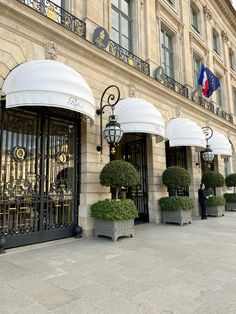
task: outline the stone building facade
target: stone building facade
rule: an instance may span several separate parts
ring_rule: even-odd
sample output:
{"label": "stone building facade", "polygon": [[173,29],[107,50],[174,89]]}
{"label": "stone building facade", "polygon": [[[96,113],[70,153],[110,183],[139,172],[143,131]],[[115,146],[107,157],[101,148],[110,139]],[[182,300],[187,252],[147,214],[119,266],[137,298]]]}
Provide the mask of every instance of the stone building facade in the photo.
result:
{"label": "stone building facade", "polygon": [[[191,145],[191,128],[209,126],[213,129],[213,136],[219,133],[223,139],[223,147],[215,147],[214,169],[225,175],[236,171],[235,147],[236,137],[236,42],[236,13],[230,1],[180,0],[119,0],[85,1],[0,0],[1,33],[0,70],[1,110],[1,204],[0,221],[1,235],[8,238],[8,247],[71,236],[75,225],[81,225],[85,236],[93,235],[93,220],[90,216],[90,205],[96,201],[110,196],[110,191],[99,184],[99,171],[112,158],[123,158],[134,164],[139,171],[140,183],[136,190],[130,192],[139,207],[140,220],[161,223],[161,215],[158,200],[168,194],[160,179],[167,165],[179,165],[187,168],[193,179],[189,191],[181,191],[189,194],[195,201],[196,206],[192,214],[198,216],[197,190],[205,167],[200,151],[205,149],[194,141]],[[169,121],[180,122],[173,133],[181,143],[172,147],[165,137],[144,127],[136,131],[130,131],[138,115],[134,109],[129,111],[128,120],[130,124],[114,156],[110,154],[109,146],[103,143],[103,159],[96,149],[100,142],[100,117],[95,114],[100,105],[101,96],[106,87],[113,84],[119,87],[122,99],[142,99],[141,108],[145,114],[145,101],[159,113],[167,128]],[[61,99],[72,90],[80,87],[69,79],[75,70],[81,77],[82,87],[89,93],[91,112],[79,103],[76,110],[72,108],[75,103],[63,107]],[[220,80],[221,88],[214,93],[210,99],[202,97],[197,82],[201,64],[207,66]],[[23,91],[28,102],[24,101],[20,104],[18,93]],[[105,126],[109,112],[107,107],[102,119]],[[152,119],[143,114],[144,123],[150,124]],[[46,106],[42,107],[40,97],[44,98],[47,93]],[[33,102],[31,98],[36,94],[38,100]],[[78,89],[75,102],[81,95]],[[54,105],[54,93],[58,97]],[[53,91],[52,98],[48,96]]]}

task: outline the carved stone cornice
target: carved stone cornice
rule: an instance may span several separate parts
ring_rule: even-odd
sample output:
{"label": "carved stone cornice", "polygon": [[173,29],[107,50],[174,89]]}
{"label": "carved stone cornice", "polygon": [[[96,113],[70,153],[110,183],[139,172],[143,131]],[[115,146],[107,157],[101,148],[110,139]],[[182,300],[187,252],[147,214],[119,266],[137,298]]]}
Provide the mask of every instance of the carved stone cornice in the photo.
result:
{"label": "carved stone cornice", "polygon": [[212,12],[206,4],[203,8],[204,13],[206,17],[209,21],[212,19]]}
{"label": "carved stone cornice", "polygon": [[230,8],[230,4],[227,4],[226,1],[218,0],[214,0],[215,4],[217,5],[220,10],[224,15],[227,20],[230,24],[232,26],[233,30],[236,30],[236,12],[235,10]]}

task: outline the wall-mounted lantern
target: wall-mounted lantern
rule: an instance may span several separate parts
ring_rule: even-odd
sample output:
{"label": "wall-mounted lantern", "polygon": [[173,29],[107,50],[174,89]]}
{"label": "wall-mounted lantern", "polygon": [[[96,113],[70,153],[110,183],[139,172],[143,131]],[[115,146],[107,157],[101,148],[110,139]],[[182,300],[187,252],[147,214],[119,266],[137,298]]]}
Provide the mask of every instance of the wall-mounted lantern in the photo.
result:
{"label": "wall-mounted lantern", "polygon": [[204,126],[206,127],[202,127],[203,132],[205,135],[207,146],[206,144],[206,149],[203,153],[202,156],[205,162],[206,161],[207,163],[209,168],[214,158],[214,154],[210,147],[208,143],[208,141],[213,135],[213,130],[208,126]]}
{"label": "wall-mounted lantern", "polygon": [[[101,116],[100,117],[100,144],[101,145],[97,146],[97,151],[101,153],[101,157],[103,153],[103,136],[106,141],[111,147],[111,153],[115,153],[115,148],[116,146],[120,141],[122,137],[123,133],[119,123],[117,122],[117,118],[114,114],[114,108],[120,99],[120,92],[119,88],[115,85],[109,85],[104,91],[101,98],[100,105],[100,109],[97,109],[96,113]],[[103,131],[102,120],[102,115],[104,112],[104,108],[110,106],[112,111],[108,119],[109,121],[106,126],[104,130]],[[107,95],[107,99],[105,105],[103,105],[103,101],[106,94]]]}

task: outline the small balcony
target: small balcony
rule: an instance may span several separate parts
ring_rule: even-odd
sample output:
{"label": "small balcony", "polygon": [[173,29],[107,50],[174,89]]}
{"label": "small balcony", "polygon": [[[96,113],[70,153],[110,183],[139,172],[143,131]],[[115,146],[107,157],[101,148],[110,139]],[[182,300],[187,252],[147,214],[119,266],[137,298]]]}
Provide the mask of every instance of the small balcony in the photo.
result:
{"label": "small balcony", "polygon": [[[29,7],[34,10],[81,37],[86,39],[86,24],[82,21],[65,10],[61,7],[48,0],[47,1],[35,0],[15,0]],[[121,60],[130,66],[143,73],[148,76],[150,76],[150,66],[148,62],[144,61],[140,58],[135,55],[115,42],[109,39],[109,53]],[[156,75],[155,79],[168,88],[172,90],[186,98],[190,99],[189,91],[187,87],[176,81],[172,78],[166,75],[163,68],[160,65],[156,70]],[[194,91],[192,94],[191,98],[195,103],[214,114],[226,120],[233,124],[234,123],[232,114],[228,114],[220,108],[216,108],[214,104],[199,96],[198,92]],[[171,0],[167,0],[172,4],[175,3]]]}
{"label": "small balcony", "polygon": [[30,0],[16,0],[18,1],[34,10],[50,19],[83,38],[87,37],[86,36],[86,24],[59,6],[50,1]]}
{"label": "small balcony", "polygon": [[233,115],[227,113],[220,108],[218,107],[216,108],[215,104],[211,102],[208,101],[200,96],[199,95],[197,90],[192,93],[192,99],[195,103],[199,105],[205,109],[220,117],[233,124]]}
{"label": "small balcony", "polygon": [[176,81],[172,78],[166,75],[167,74],[162,74],[162,79],[158,81],[167,87],[171,89],[177,93],[187,98],[188,98],[188,88],[180,83]]}
{"label": "small balcony", "polygon": [[109,42],[109,51],[112,55],[126,63],[134,68],[147,75],[150,75],[150,67],[149,63],[146,62],[141,59],[135,55],[113,41],[111,39]]}

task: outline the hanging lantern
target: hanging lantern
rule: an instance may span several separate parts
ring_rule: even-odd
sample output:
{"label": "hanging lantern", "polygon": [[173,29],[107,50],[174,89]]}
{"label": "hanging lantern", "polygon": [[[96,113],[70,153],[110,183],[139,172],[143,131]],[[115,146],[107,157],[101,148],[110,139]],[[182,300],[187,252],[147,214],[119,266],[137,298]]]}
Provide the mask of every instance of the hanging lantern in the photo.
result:
{"label": "hanging lantern", "polygon": [[209,164],[213,161],[214,157],[214,153],[213,152],[210,148],[208,144],[207,147],[205,151],[203,152],[202,156],[204,160],[205,161]]}
{"label": "hanging lantern", "polygon": [[122,128],[121,130],[120,125],[117,121],[115,116],[114,115],[110,115],[112,116],[109,116],[109,121],[104,130],[103,133],[104,138],[109,145],[115,146],[119,143],[122,137],[123,133]]}

